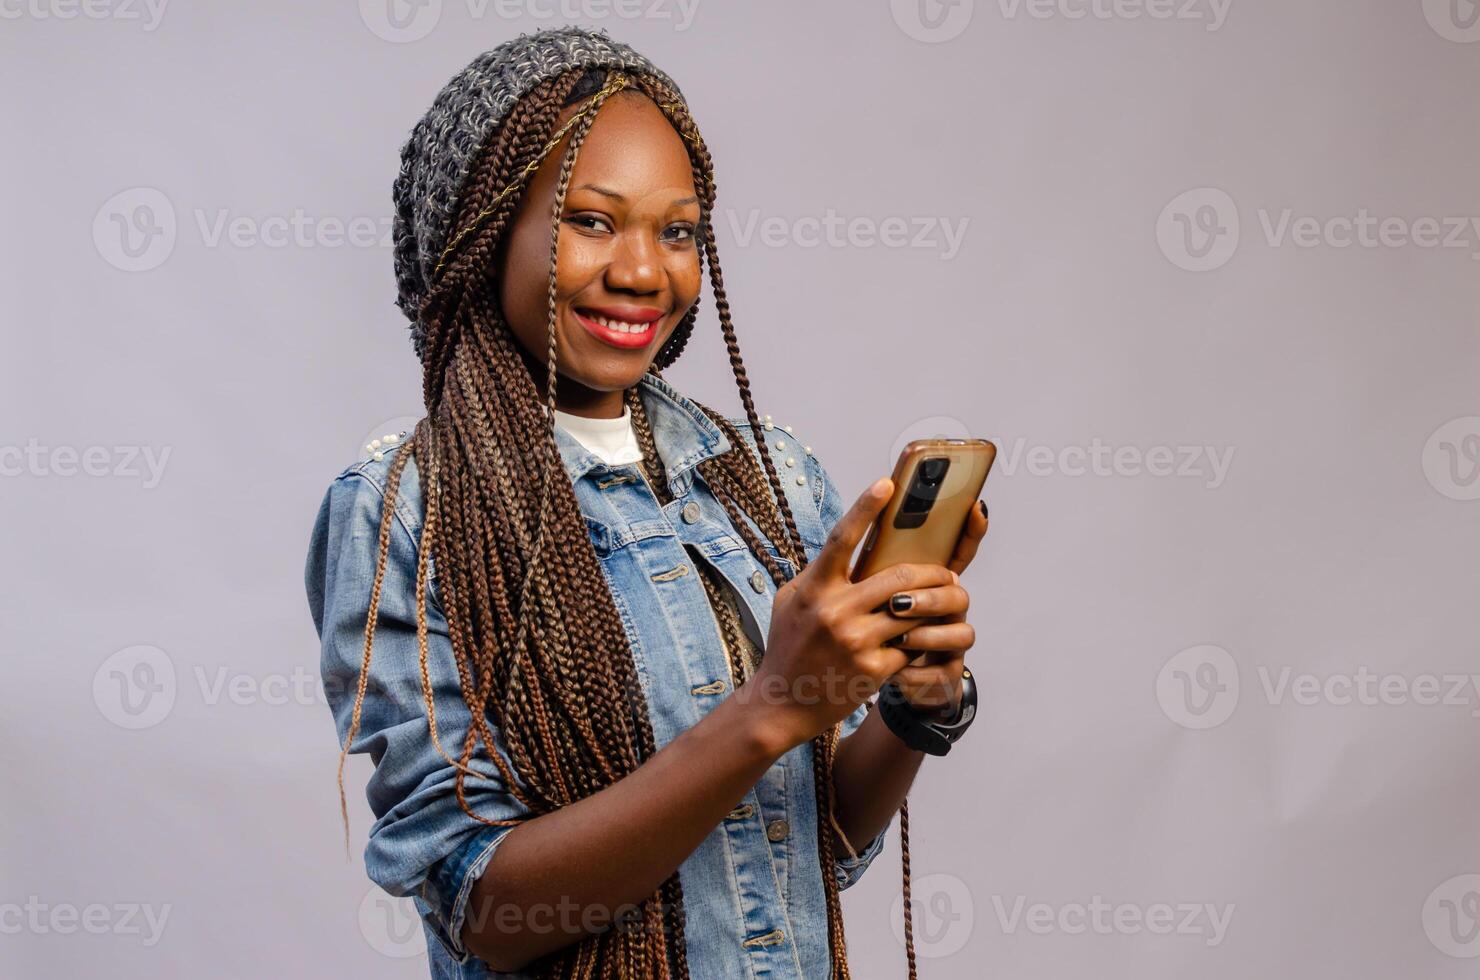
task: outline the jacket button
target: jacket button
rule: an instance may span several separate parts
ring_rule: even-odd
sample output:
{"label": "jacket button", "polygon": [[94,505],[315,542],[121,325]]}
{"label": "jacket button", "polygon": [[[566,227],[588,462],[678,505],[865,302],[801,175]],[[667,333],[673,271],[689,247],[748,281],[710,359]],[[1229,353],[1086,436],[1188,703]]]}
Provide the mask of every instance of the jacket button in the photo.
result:
{"label": "jacket button", "polygon": [[778,819],[770,822],[766,827],[766,831],[768,839],[773,842],[779,842],[785,839],[789,833],[789,825],[786,820]]}
{"label": "jacket button", "polygon": [[758,593],[763,593],[765,590],[765,579],[761,570],[757,570],[752,573],[749,579],[750,586]]}
{"label": "jacket button", "polygon": [[698,504],[694,501],[690,501],[684,505],[681,511],[681,517],[685,523],[692,524],[698,521],[701,514],[701,510]]}

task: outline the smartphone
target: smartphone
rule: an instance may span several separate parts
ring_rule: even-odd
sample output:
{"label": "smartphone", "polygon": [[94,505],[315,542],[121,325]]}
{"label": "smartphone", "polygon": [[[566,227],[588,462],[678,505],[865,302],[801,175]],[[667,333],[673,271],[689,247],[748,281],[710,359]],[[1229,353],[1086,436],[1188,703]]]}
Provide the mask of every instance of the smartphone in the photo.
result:
{"label": "smartphone", "polygon": [[890,500],[871,527],[850,578],[856,582],[896,563],[948,563],[996,456],[996,446],[986,439],[928,439],[912,441],[902,450],[892,475],[895,490]]}

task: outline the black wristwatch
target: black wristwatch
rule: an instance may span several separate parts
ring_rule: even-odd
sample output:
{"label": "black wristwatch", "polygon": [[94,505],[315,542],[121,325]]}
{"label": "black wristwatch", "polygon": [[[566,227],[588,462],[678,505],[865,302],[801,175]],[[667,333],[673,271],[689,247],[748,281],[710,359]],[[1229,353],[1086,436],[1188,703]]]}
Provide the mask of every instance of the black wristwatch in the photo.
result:
{"label": "black wristwatch", "polygon": [[970,670],[963,668],[961,698],[954,716],[945,720],[933,720],[910,704],[893,681],[888,682],[879,690],[876,704],[884,721],[891,731],[909,747],[932,755],[944,756],[965,732],[975,718],[977,703],[976,686]]}

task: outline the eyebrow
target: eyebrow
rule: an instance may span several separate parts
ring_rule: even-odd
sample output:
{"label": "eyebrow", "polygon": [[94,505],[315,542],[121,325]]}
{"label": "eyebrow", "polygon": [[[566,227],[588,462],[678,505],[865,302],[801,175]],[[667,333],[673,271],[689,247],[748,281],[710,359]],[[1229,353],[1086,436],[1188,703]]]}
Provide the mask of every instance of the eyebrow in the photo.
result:
{"label": "eyebrow", "polygon": [[[588,183],[580,185],[577,189],[588,189],[614,200],[625,203],[627,199],[618,192],[592,184]],[[671,202],[674,207],[698,202],[697,196],[690,196]]]}

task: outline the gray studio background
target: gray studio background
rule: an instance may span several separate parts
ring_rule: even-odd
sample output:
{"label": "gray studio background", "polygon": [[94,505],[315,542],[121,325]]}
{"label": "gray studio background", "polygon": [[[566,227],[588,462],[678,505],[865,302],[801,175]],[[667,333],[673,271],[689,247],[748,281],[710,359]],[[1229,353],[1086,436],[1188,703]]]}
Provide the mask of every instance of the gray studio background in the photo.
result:
{"label": "gray studio background", "polygon": [[[336,736],[317,686],[317,648],[301,581],[308,530],[324,489],[371,436],[420,414],[419,372],[397,309],[385,236],[400,143],[447,77],[514,32],[570,21],[605,27],[663,65],[682,85],[717,161],[722,262],[759,407],[809,443],[851,500],[912,436],[969,433],[998,441],[987,546],[968,576],[984,717],[949,759],[927,761],[912,794],[914,883],[923,978],[1472,978],[1480,962],[1480,643],[1476,613],[1480,535],[1480,113],[1480,9],[1469,0],[874,0],[846,3],[473,0],[282,2],[0,0],[3,351],[0,355],[0,615],[4,800],[0,813],[0,974],[6,976],[425,977],[425,948],[404,907],[373,890],[363,872],[365,758],[348,769],[353,856],[344,859],[335,786]],[[864,980],[904,976],[897,835],[845,901],[851,960]],[[691,396],[740,412],[707,297],[701,335],[669,375]]]}

